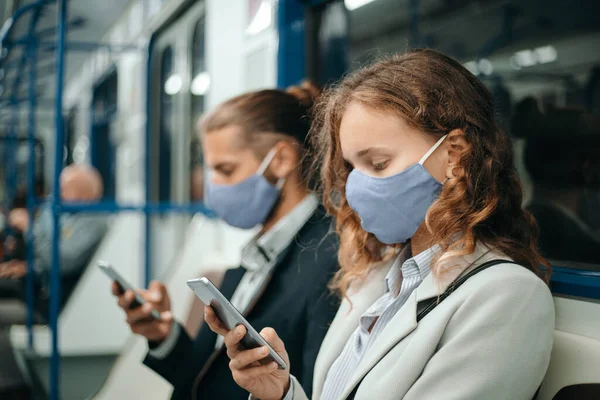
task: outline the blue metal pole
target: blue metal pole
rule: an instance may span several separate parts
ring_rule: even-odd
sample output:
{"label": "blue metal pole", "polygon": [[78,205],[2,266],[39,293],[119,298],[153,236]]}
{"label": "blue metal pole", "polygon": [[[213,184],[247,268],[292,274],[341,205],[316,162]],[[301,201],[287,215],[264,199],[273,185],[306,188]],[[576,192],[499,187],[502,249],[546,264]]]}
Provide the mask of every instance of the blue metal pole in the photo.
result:
{"label": "blue metal pole", "polygon": [[28,347],[32,352],[34,344],[33,329],[34,303],[35,299],[34,288],[35,279],[34,258],[34,237],[33,233],[34,225],[34,215],[37,203],[35,189],[35,152],[36,144],[35,140],[36,130],[36,118],[35,114],[36,106],[36,97],[35,88],[37,67],[35,42],[31,42],[27,49],[29,68],[29,105],[28,138],[28,155],[29,153],[27,172],[27,203],[29,224],[28,222],[26,254],[27,258],[26,294],[27,308]]}
{"label": "blue metal pole", "polygon": [[277,3],[277,25],[279,40],[277,62],[277,86],[283,88],[301,81],[305,76],[305,23],[304,6],[300,0],[279,0]]}
{"label": "blue metal pole", "polygon": [[[16,189],[17,182],[16,175],[17,171],[16,164],[16,158],[17,140],[8,140],[6,155],[7,159],[6,178],[6,196],[8,204],[12,203]],[[19,107],[17,103],[11,101],[11,124],[9,132],[9,137],[14,138],[18,137],[19,113]]]}
{"label": "blue metal pole", "polygon": [[63,116],[62,112],[63,106],[63,95],[64,75],[67,10],[67,0],[57,0],[58,7],[57,20],[56,86],[55,111],[55,127],[56,131],[54,177],[52,195],[53,232],[52,251],[52,261],[50,275],[50,323],[52,334],[52,351],[50,375],[50,400],[60,400],[60,357],[58,345],[59,334],[58,329],[58,320],[60,308],[61,291],[60,254],[60,238],[61,234],[60,223],[60,176],[63,165],[64,139]]}
{"label": "blue metal pole", "polygon": [[[36,39],[43,38],[54,35],[56,31],[56,27],[53,26],[46,28],[33,32],[33,34]],[[70,20],[67,25],[69,30],[80,28],[83,28],[87,22],[85,18],[79,17],[75,17]],[[10,42],[20,42],[28,40],[29,35],[25,36],[19,37]]]}
{"label": "blue metal pole", "polygon": [[167,213],[178,214],[192,214],[201,213],[212,219],[217,216],[201,203],[176,204],[168,203],[151,203],[147,202],[144,204],[126,204],[116,203],[112,201],[88,203],[61,203],[61,212],[75,213],[80,212],[107,213],[130,212],[137,212],[151,214],[163,214]]}
{"label": "blue metal pole", "polygon": [[37,56],[36,51],[37,42],[33,37],[42,10],[41,7],[34,10],[29,29],[30,40],[28,42],[25,56],[29,64],[29,87],[28,96],[29,104],[28,127],[28,135],[27,139],[28,145],[27,190],[28,228],[26,235],[27,243],[26,250],[27,272],[25,286],[27,310],[26,321],[28,333],[28,347],[32,352],[34,345],[33,329],[34,307],[34,289],[35,279],[34,258],[35,251],[34,244],[34,215],[37,201],[35,197],[35,154],[36,142],[35,138],[36,132],[35,117],[36,105]]}
{"label": "blue metal pole", "polygon": [[[145,172],[144,176],[145,184],[145,201],[147,205],[150,201],[151,193],[150,179],[151,181],[151,174],[150,170],[151,166],[150,158],[151,154],[151,145],[152,125],[150,116],[152,115],[152,89],[153,81],[152,64],[154,43],[156,36],[152,35],[149,41],[147,53],[146,68],[146,113],[147,117],[144,146],[144,164]],[[144,260],[143,271],[144,287],[148,287],[151,279],[152,265],[152,253],[151,216],[145,208],[144,221]]]}

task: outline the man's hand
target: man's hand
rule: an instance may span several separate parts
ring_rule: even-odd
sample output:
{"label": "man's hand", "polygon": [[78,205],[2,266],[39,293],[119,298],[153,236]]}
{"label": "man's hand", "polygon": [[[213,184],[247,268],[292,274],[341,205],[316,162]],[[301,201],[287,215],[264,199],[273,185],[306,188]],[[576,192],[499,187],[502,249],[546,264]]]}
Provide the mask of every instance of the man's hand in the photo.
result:
{"label": "man's hand", "polygon": [[27,269],[25,261],[17,260],[13,260],[0,264],[0,278],[7,279],[17,279],[22,277],[27,274]]}
{"label": "man's hand", "polygon": [[[156,281],[152,281],[148,290],[139,289],[138,292],[142,298],[147,302],[144,305],[132,308],[134,301],[134,294],[132,290],[128,290],[123,293],[117,283],[113,282],[112,289],[112,293],[118,300],[118,305],[124,310],[127,317],[126,321],[129,325],[132,332],[145,337],[149,340],[155,342],[161,342],[165,340],[169,334],[173,324],[173,316],[171,312],[170,299],[166,288],[163,283]],[[159,321],[153,319],[151,313],[153,308],[160,312],[161,320]]]}

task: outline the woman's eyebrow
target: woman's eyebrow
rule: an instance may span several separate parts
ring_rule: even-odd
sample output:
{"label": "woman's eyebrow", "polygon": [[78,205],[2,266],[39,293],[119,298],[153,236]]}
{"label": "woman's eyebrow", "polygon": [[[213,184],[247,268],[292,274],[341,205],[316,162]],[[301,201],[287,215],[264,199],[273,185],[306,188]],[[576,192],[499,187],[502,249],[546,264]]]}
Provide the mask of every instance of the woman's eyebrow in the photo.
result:
{"label": "woman's eyebrow", "polygon": [[370,147],[365,149],[364,149],[356,153],[357,155],[357,157],[362,157],[370,153],[380,153],[385,151],[387,149],[384,147]]}
{"label": "woman's eyebrow", "polygon": [[214,169],[223,169],[229,167],[233,167],[236,165],[232,162],[226,161],[222,162],[220,162],[216,164],[213,168]]}

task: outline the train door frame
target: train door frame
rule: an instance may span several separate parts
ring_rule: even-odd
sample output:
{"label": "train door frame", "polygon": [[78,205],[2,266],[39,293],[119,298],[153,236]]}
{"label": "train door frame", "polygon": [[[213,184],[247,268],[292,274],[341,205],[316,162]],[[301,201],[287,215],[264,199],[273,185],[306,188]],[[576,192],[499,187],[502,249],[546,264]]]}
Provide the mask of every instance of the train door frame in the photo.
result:
{"label": "train door frame", "polygon": [[[346,73],[349,65],[347,57],[349,53],[348,45],[349,23],[349,13],[342,0],[316,0],[306,9],[305,38],[306,58],[305,65],[307,77],[322,85],[326,85],[336,81]],[[334,31],[321,32],[320,28],[327,23],[327,18],[338,18]],[[327,47],[324,51],[321,47]]]}
{"label": "train door frame", "polygon": [[[90,132],[90,159],[91,163],[100,173],[102,177],[104,186],[104,192],[103,199],[113,201],[116,197],[116,146],[113,141],[114,133],[114,123],[118,117],[118,87],[119,77],[116,65],[112,65],[94,84],[92,90]],[[114,104],[108,104],[115,107],[109,107],[103,110],[102,115],[98,115],[96,108],[96,102],[103,100],[106,104],[111,97],[114,88]],[[113,78],[115,80],[114,87],[111,87]]]}
{"label": "train door frame", "polygon": [[[192,104],[189,89],[191,82],[191,54],[195,29],[199,21],[206,16],[205,2],[189,3],[154,34],[149,45],[150,49],[148,90],[149,126],[146,140],[148,145],[148,159],[160,161],[147,164],[147,202],[169,202],[179,204],[190,204],[190,135],[193,130],[190,118]],[[147,266],[152,275],[164,272],[177,253],[179,247],[184,240],[185,229],[191,219],[190,215],[159,215],[147,221],[150,236],[147,241],[154,244],[146,250],[153,252],[151,266],[149,260]],[[162,73],[162,56],[168,47],[173,53],[173,67],[171,76],[178,75],[177,87],[172,96],[172,111],[168,122],[172,129],[170,140],[169,170],[167,175],[169,192],[167,196],[160,195],[161,177],[165,172],[161,172],[161,139],[166,140],[161,135],[161,119],[162,101],[165,90]]]}

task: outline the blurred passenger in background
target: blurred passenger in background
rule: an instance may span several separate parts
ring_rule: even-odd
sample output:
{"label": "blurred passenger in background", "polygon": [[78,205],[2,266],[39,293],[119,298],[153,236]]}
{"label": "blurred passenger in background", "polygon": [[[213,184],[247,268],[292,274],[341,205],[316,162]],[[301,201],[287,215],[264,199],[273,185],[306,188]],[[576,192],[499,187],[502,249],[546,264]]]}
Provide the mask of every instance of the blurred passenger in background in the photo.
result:
{"label": "blurred passenger in background", "polygon": [[[25,380],[21,377],[12,353],[10,342],[2,332],[6,326],[25,323],[26,318],[25,295],[25,278],[27,267],[24,254],[19,254],[0,265],[0,398],[12,398],[18,395],[27,396],[28,389],[24,388]],[[61,308],[71,293],[108,228],[105,216],[82,213],[81,214],[61,214],[60,266],[61,274]],[[53,233],[51,208],[47,205],[35,219],[33,228],[36,314],[35,318],[37,322],[43,322],[48,318],[49,302],[49,276],[51,264],[51,250]],[[98,171],[88,165],[72,165],[65,168],[60,176],[61,199],[65,202],[93,202],[102,198],[103,188],[102,180]],[[9,214],[8,223],[21,239],[29,228],[28,214],[24,200],[13,202],[14,207]]]}
{"label": "blurred passenger in background", "polygon": [[[330,231],[331,222],[311,188],[306,166],[312,161],[306,157],[306,138],[310,125],[308,115],[319,89],[307,83],[287,90],[265,90],[248,93],[226,101],[204,117],[199,124],[205,161],[210,177],[204,184],[206,204],[231,226],[246,229],[261,225],[260,233],[243,248],[241,267],[227,271],[219,289],[256,329],[274,326],[289,345],[288,352],[293,361],[292,371],[307,389],[312,386],[313,368],[318,350],[338,307],[338,301],[328,293],[327,285],[337,268],[337,239]],[[119,297],[119,304],[125,311],[132,331],[148,338],[150,349],[144,363],[174,385],[173,399],[208,399],[247,400],[248,393],[236,385],[229,370],[229,361],[222,340],[206,326],[202,326],[196,338],[191,338],[178,322],[173,322],[168,294],[163,283],[152,282],[149,291],[140,292],[150,303],[136,309],[128,309],[134,297],[131,291]],[[161,312],[162,321],[158,322],[149,318],[152,306]],[[118,295],[118,288],[113,284],[113,294]]]}
{"label": "blurred passenger in background", "polygon": [[[513,129],[518,135],[527,139],[525,151],[525,165],[534,185],[533,200],[526,206],[536,219],[540,230],[540,249],[547,258],[564,262],[568,260],[585,263],[600,264],[600,237],[587,216],[592,213],[598,215],[599,202],[594,210],[593,204],[600,186],[600,119],[587,114],[581,109],[558,109],[550,108],[543,114],[532,99],[524,99],[513,119]],[[523,107],[526,101],[530,106]]]}
{"label": "blurred passenger in background", "polygon": [[[68,296],[74,287],[107,230],[107,220],[105,216],[86,213],[76,213],[61,215],[60,266],[63,289],[62,293],[63,301]],[[34,245],[34,267],[38,291],[38,304],[39,310],[44,316],[47,310],[47,301],[48,295],[47,285],[51,265],[52,225],[52,214],[50,206],[45,206],[36,218],[33,229]],[[65,168],[61,173],[60,180],[61,199],[65,202],[83,202],[87,203],[97,201],[102,197],[103,191],[102,180],[97,170],[87,165],[72,165]],[[22,287],[24,277],[27,271],[26,262],[22,259],[17,258],[0,264],[0,288],[15,287]],[[9,213],[8,224],[22,234],[26,234],[29,227],[28,214],[26,208],[15,208]]]}
{"label": "blurred passenger in background", "polygon": [[27,206],[26,204],[27,198],[26,188],[18,188],[14,197],[11,203],[11,207],[7,215],[6,222],[2,231],[2,255],[1,262],[4,262],[14,260],[25,260],[25,241],[23,233],[20,229],[15,228],[11,220],[11,216],[14,220],[15,215],[14,210],[25,210]]}
{"label": "blurred passenger in background", "polygon": [[[3,223],[1,228],[0,239],[2,243],[0,255],[0,262],[4,262],[12,260],[25,260],[25,239],[22,231],[11,224],[9,220],[9,216],[19,219],[23,217],[27,206],[27,187],[18,188],[7,212]],[[35,187],[35,193],[34,193],[36,204],[44,195],[44,185],[42,181],[37,181]],[[34,211],[37,213],[37,206]],[[19,210],[13,213],[14,210]]]}

